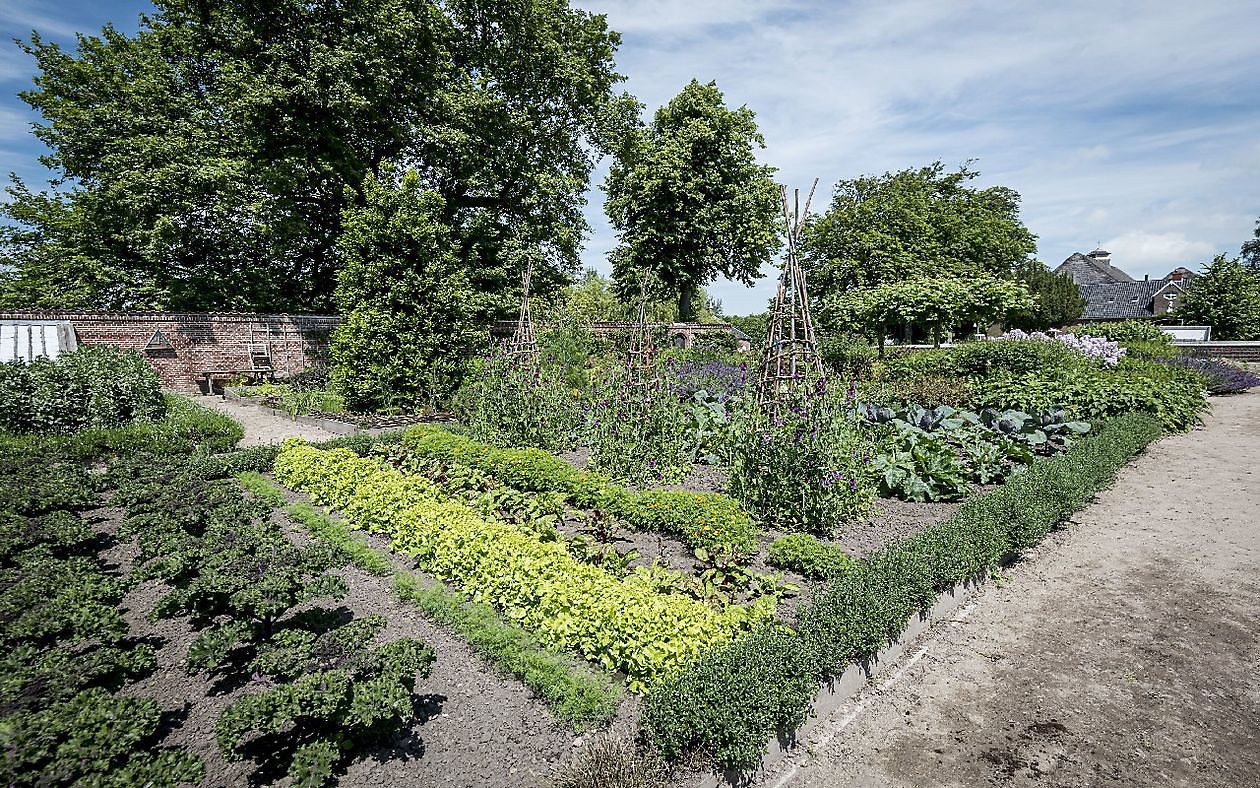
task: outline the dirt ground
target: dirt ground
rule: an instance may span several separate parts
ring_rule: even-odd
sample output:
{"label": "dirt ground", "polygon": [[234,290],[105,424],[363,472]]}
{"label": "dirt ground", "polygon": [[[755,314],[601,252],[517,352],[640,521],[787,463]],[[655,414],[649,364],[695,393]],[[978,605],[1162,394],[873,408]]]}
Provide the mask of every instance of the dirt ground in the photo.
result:
{"label": "dirt ground", "polygon": [[246,436],[238,443],[238,447],[245,447],[278,443],[287,438],[294,437],[310,441],[322,441],[342,436],[335,433],[289,419],[277,416],[258,407],[224,399],[220,395],[195,397],[195,401],[205,407],[224,413],[242,424]]}
{"label": "dirt ground", "polygon": [[765,780],[767,786],[1116,786],[1260,786],[1260,527],[1260,393],[1216,399],[1205,429],[1163,439],[1122,472],[1114,487],[974,599],[821,725],[815,735]]}
{"label": "dirt ground", "polygon": [[[373,576],[351,566],[337,572],[346,578],[350,594],[339,600],[319,600],[318,605],[349,615],[383,614],[389,623],[378,637],[381,642],[404,637],[419,638],[439,655],[429,676],[417,682],[419,719],[387,741],[358,753],[337,776],[336,784],[353,788],[424,785],[457,788],[508,788],[543,785],[558,764],[570,758],[586,739],[550,715],[543,702],[518,680],[500,674],[457,635],[431,622],[416,608],[398,600],[391,591],[392,579]],[[186,619],[149,620],[149,614],[166,590],[152,581],[138,586],[123,600],[122,611],[133,633],[155,647],[159,670],[127,687],[124,693],[156,700],[163,710],[164,746],[181,746],[202,757],[207,767],[203,786],[285,786],[287,762],[271,749],[271,741],[263,737],[245,760],[227,761],[215,747],[215,724],[223,710],[236,699],[256,689],[250,682],[216,679],[203,674],[189,675],[185,667],[187,651],[196,634]],[[102,557],[122,575],[129,571],[135,556],[134,543],[114,544]],[[87,514],[100,531],[114,534],[122,512],[105,506]],[[638,703],[625,701],[611,728],[624,733],[633,728]],[[310,540],[278,512],[273,516],[287,525],[299,545]]]}

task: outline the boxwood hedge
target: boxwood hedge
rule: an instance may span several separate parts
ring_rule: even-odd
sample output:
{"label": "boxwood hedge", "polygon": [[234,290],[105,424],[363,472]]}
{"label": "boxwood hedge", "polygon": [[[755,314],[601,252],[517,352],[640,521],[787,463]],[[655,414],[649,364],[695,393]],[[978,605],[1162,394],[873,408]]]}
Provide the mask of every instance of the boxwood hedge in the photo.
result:
{"label": "boxwood hedge", "polygon": [[1011,555],[1033,545],[1109,483],[1125,462],[1162,433],[1158,418],[1137,413],[1119,416],[1105,423],[1062,455],[1040,461],[996,490],[967,502],[950,520],[869,556],[818,589],[810,603],[798,612],[796,631],[767,627],[707,652],[702,658],[646,696],[644,724],[657,749],[671,758],[694,753],[729,768],[752,768],[762,759],[768,738],[780,729],[791,729],[804,720],[818,682],[840,674],[853,660],[874,654],[905,627],[911,615],[930,606],[940,590],[983,573]]}

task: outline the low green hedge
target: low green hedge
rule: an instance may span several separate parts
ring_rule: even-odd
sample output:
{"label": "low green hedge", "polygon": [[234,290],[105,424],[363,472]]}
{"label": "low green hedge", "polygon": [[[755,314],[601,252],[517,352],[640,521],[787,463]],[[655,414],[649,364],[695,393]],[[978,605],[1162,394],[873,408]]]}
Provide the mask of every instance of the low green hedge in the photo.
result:
{"label": "low green hedge", "polygon": [[756,528],[749,516],[734,499],[720,494],[657,490],[635,491],[611,483],[598,474],[582,471],[550,453],[536,449],[495,448],[461,435],[455,435],[426,425],[409,429],[402,440],[405,447],[417,457],[472,467],[487,473],[506,486],[528,492],[560,492],[577,507],[604,509],[635,529],[677,535],[693,547],[751,549],[756,545]]}
{"label": "low green hedge", "polygon": [[821,542],[811,534],[795,533],[780,538],[771,543],[768,550],[769,563],[774,566],[792,571],[809,578],[822,579],[832,577],[852,568],[855,562],[840,547]]}
{"label": "low green hedge", "polygon": [[839,675],[853,660],[875,654],[904,628],[911,615],[932,605],[938,592],[955,583],[977,577],[1010,555],[1033,545],[1109,483],[1128,460],[1161,434],[1161,423],[1151,415],[1134,413],[1115,417],[1072,446],[1066,453],[1037,463],[996,490],[966,503],[947,521],[868,557],[817,590],[810,603],[799,612],[795,635],[771,627],[754,632],[725,647],[718,647],[645,698],[644,723],[655,745],[670,758],[695,753],[731,768],[751,768],[761,760],[767,740],[780,728],[793,728],[804,719],[818,681]]}

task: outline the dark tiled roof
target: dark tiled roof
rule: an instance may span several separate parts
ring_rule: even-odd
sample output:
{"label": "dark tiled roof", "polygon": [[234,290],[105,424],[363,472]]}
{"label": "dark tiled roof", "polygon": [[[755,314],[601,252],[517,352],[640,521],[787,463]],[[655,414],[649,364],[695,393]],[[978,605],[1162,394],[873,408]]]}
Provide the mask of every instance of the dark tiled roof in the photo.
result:
{"label": "dark tiled roof", "polygon": [[1123,271],[1101,260],[1079,253],[1074,253],[1055,269],[1055,273],[1065,273],[1079,286],[1085,286],[1112,283],[1130,283],[1135,281]]}
{"label": "dark tiled roof", "polygon": [[1169,280],[1156,280],[1118,283],[1084,285],[1079,287],[1082,296],[1087,302],[1082,318],[1086,320],[1103,320],[1148,317],[1153,316],[1152,300],[1155,294],[1167,284]]}

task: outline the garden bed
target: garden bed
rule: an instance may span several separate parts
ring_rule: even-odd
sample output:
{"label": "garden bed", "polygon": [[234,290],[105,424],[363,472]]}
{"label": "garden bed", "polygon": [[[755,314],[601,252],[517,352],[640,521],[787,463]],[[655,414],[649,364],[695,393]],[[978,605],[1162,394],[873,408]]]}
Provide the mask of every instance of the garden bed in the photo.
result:
{"label": "garden bed", "polygon": [[[416,700],[421,712],[417,720],[381,744],[356,755],[336,782],[343,786],[406,786],[410,785],[497,786],[504,788],[542,781],[571,751],[578,735],[549,712],[545,704],[521,684],[496,674],[461,638],[429,620],[413,606],[397,598],[389,578],[375,577],[351,565],[336,573],[347,581],[349,593],[335,605],[346,617],[382,613],[389,623],[378,636],[383,642],[405,637],[420,639],[439,655]],[[187,673],[184,660],[196,633],[184,620],[151,621],[148,616],[165,590],[152,581],[135,589],[123,599],[124,617],[135,637],[157,644],[157,671],[132,685],[127,691],[159,701],[168,731],[160,745],[183,747],[204,759],[206,766],[205,786],[269,784],[283,778],[283,769],[256,769],[253,761],[227,761],[215,745],[215,725],[221,713],[235,700],[255,689],[249,682],[225,682]],[[135,550],[131,545],[116,543],[101,554],[124,574],[130,570]],[[85,513],[90,518],[103,518],[100,529],[107,534],[122,516],[118,509],[106,508]],[[486,770],[485,763],[512,764],[505,769]],[[292,529],[293,536],[309,540],[310,536]]]}

